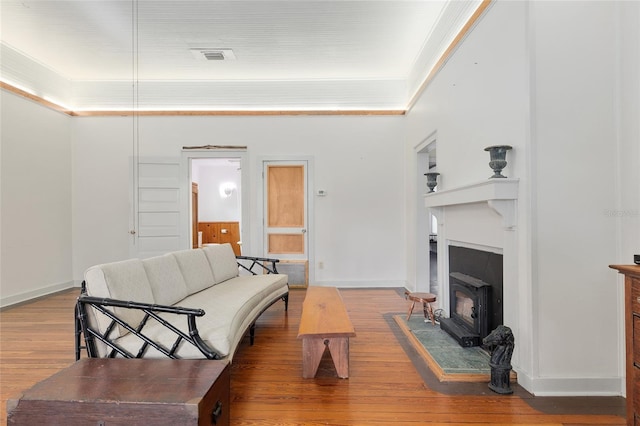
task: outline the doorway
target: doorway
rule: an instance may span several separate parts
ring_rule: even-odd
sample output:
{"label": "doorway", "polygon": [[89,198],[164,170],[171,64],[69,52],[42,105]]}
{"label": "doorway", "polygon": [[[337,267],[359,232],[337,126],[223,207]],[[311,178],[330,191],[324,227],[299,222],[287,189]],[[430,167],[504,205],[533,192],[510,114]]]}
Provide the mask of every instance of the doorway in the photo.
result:
{"label": "doorway", "polygon": [[[243,241],[243,235],[249,235],[249,221],[247,209],[241,208],[248,205],[247,190],[243,191],[242,182],[249,182],[247,156],[245,147],[219,149],[184,149],[180,157],[142,157],[135,159],[131,158],[130,169],[130,180],[132,211],[130,223],[130,257],[142,259],[198,246],[198,223],[205,221],[220,222],[217,234],[225,242],[234,242],[240,251],[251,253],[251,241]],[[206,176],[214,172],[208,169],[228,169],[223,175],[228,176],[220,183],[231,183],[232,185],[217,185],[217,191],[227,204],[219,203],[220,210],[211,210],[207,192],[213,191]],[[203,162],[204,172],[194,171],[192,161],[215,160],[208,164]],[[237,234],[231,232],[231,226],[223,226],[224,222],[237,222]],[[199,183],[196,197],[196,192],[194,183]]]}
{"label": "doorway", "polygon": [[192,221],[191,225],[192,233],[197,232],[191,239],[196,247],[201,247],[210,244],[219,244],[230,243],[236,255],[242,255],[242,202],[241,162],[239,157],[230,157],[202,158],[191,159],[191,182],[192,188],[197,188],[197,196],[192,189]]}
{"label": "doorway", "polygon": [[417,201],[416,228],[417,232],[416,245],[416,291],[429,292],[437,295],[439,291],[437,260],[438,255],[437,250],[438,227],[436,218],[429,209],[425,208],[424,197],[428,190],[424,173],[437,171],[437,134],[435,131],[415,147],[416,157]]}

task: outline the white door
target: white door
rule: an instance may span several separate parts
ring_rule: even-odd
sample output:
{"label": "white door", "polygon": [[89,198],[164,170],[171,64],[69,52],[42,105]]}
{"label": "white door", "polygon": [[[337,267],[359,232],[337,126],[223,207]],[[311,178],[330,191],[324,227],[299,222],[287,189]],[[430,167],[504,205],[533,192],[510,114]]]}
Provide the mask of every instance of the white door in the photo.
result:
{"label": "white door", "polygon": [[180,186],[181,167],[179,158],[142,158],[132,167],[133,209],[130,253],[131,257],[146,258],[186,248],[182,246],[187,231],[182,229],[182,217],[183,213]]}

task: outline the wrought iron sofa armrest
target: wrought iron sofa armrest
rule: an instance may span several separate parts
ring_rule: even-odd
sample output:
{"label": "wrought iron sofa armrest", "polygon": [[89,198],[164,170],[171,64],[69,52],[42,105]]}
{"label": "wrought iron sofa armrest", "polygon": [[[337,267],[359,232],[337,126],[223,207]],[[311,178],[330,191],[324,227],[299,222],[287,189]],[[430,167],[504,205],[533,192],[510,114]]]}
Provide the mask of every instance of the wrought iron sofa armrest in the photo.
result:
{"label": "wrought iron sofa armrest", "polygon": [[[207,359],[218,359],[222,357],[210,348],[200,337],[195,318],[206,315],[203,309],[197,309],[120,300],[107,298],[101,298],[82,295],[77,299],[76,310],[76,360],[80,359],[80,350],[86,347],[89,357],[98,357],[94,339],[98,340],[110,348],[109,358],[118,355],[128,358],[142,358],[149,345],[170,358],[179,358],[176,354],[179,345],[184,342],[194,345]],[[153,319],[171,332],[177,337],[171,348],[166,348],[144,334],[144,328],[149,319]],[[109,335],[118,325],[137,336],[143,342],[136,356],[120,346]],[[106,317],[111,318],[111,323],[103,334],[89,324],[87,314],[86,305],[90,306]],[[114,307],[139,310],[144,312],[143,320],[136,326],[129,324],[106,307]],[[164,313],[186,316],[188,335],[158,315]],[[81,346],[80,334],[84,335],[85,346]]]}
{"label": "wrought iron sofa armrest", "polygon": [[[278,274],[276,263],[280,262],[280,259],[259,257],[247,256],[242,256],[238,255],[240,256],[236,256],[237,262],[239,266],[254,275],[258,275],[253,269],[256,265],[262,268],[259,272],[267,271],[267,274]],[[239,261],[242,260],[251,261],[251,265],[248,267]],[[267,263],[271,263],[270,267]]]}
{"label": "wrought iron sofa armrest", "polygon": [[201,309],[187,308],[176,306],[153,304],[131,301],[126,301],[108,298],[101,298],[83,295],[79,298],[83,303],[96,304],[104,306],[109,306],[144,310],[145,308],[153,311],[170,313],[184,315],[194,315],[199,317],[205,315],[205,311]]}

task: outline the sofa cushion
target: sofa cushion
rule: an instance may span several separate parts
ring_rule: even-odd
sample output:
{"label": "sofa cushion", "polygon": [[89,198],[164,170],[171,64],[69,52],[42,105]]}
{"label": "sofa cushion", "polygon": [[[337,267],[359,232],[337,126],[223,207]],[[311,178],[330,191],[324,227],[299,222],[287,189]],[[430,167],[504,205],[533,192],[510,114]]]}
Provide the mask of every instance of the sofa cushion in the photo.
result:
{"label": "sofa cushion", "polygon": [[227,291],[232,287],[237,294],[247,293],[253,295],[235,313],[232,320],[229,324],[229,329],[225,340],[217,343],[214,335],[203,331],[203,336],[212,346],[226,353],[226,357],[231,361],[236,349],[244,335],[243,331],[248,329],[251,324],[255,322],[259,315],[275,301],[289,292],[287,274],[265,274],[253,276],[240,276],[224,283],[220,284]]}
{"label": "sofa cushion", "polygon": [[154,298],[155,303],[163,305],[172,305],[185,298],[188,294],[187,286],[175,257],[170,254],[144,259],[142,262],[146,272]]}
{"label": "sofa cushion", "polygon": [[[127,301],[134,301],[144,303],[154,303],[154,297],[142,262],[137,258],[123,261],[100,265],[91,268],[84,274],[88,296],[112,298]],[[134,327],[145,317],[142,311],[123,308],[114,308],[115,314]],[[105,332],[111,320],[102,314],[97,315],[98,328],[101,332]],[[116,330],[112,332],[112,336],[123,335],[129,332],[119,325]]]}
{"label": "sofa cushion", "polygon": [[239,271],[238,266],[233,248],[228,242],[224,244],[207,246],[202,249],[206,255],[213,273],[216,285],[217,284],[227,280],[235,277],[239,275]]}
{"label": "sofa cushion", "polygon": [[188,294],[193,294],[211,286],[215,284],[214,278],[211,267],[204,252],[199,249],[192,249],[175,252],[170,254],[175,257],[186,284]]}
{"label": "sofa cushion", "polygon": [[[263,310],[288,292],[287,275],[281,274],[267,274],[252,276],[240,276],[224,282],[187,297],[179,303],[180,307],[205,309],[206,314],[196,319],[201,338],[213,349],[224,357],[231,360],[236,349],[246,330],[256,319]],[[145,335],[160,343],[166,348],[170,348],[176,337],[155,321],[150,321],[145,330]],[[176,354],[182,358],[204,358],[203,354],[192,345],[182,343]],[[117,340],[117,343],[130,351],[137,351],[141,344],[140,340],[134,334],[129,334]],[[184,332],[188,332],[185,318],[167,314],[160,315]],[[145,354],[145,358],[161,358],[165,356],[150,346]]]}

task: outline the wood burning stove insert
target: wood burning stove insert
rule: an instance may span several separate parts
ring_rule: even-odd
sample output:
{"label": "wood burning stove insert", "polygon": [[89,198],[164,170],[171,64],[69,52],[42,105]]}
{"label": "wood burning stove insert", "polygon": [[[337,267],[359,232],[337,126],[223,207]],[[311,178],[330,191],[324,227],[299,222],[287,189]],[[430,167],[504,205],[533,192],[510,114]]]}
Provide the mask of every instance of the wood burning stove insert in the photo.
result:
{"label": "wood burning stove insert", "polygon": [[449,262],[450,278],[449,282],[450,318],[441,318],[441,328],[455,338],[462,347],[480,346],[484,337],[503,322],[502,293],[503,284],[502,255],[490,252],[450,245],[449,250]]}
{"label": "wood burning stove insert", "polygon": [[461,346],[466,347],[480,346],[483,338],[489,334],[489,323],[488,318],[490,285],[476,278],[456,272],[450,274],[450,299],[451,303],[450,318],[441,319],[441,328],[457,340]]}

